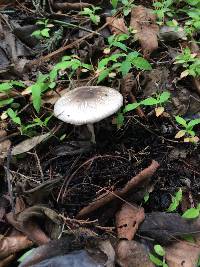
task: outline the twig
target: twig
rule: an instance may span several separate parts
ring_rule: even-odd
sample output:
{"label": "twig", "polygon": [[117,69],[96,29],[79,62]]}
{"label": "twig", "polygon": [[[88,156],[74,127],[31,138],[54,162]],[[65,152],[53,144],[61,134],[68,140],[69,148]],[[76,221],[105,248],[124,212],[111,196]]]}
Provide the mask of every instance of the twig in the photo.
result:
{"label": "twig", "polygon": [[157,161],[153,160],[150,166],[141,171],[139,174],[134,177],[125,185],[123,189],[119,190],[115,190],[114,192],[111,192],[104,194],[106,196],[100,196],[100,198],[96,199],[96,201],[91,203],[80,211],[77,216],[77,219],[85,217],[87,214],[87,216],[91,213],[103,206],[104,206],[109,203],[117,197],[121,197],[127,194],[128,193],[140,184],[151,177],[155,172],[159,166],[159,164]]}
{"label": "twig", "polygon": [[7,180],[8,190],[10,197],[11,202],[11,206],[13,214],[15,213],[14,200],[14,198],[13,193],[11,180],[12,176],[10,170],[10,162],[12,157],[11,152],[12,152],[12,148],[11,146],[8,150],[7,156],[6,171],[6,176]]}

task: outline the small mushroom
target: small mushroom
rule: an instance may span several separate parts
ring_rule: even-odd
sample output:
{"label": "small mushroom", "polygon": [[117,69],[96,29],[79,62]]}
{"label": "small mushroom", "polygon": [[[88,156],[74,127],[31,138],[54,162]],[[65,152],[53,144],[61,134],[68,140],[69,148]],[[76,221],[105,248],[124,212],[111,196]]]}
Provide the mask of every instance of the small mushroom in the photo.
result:
{"label": "small mushroom", "polygon": [[91,134],[91,142],[95,143],[95,137],[93,124],[102,120],[108,117],[118,111],[123,104],[123,96],[115,89],[103,86],[82,86],[68,92],[64,95],[55,103],[54,108],[54,115],[59,119],[65,122],[75,125],[82,125],[86,124]]}

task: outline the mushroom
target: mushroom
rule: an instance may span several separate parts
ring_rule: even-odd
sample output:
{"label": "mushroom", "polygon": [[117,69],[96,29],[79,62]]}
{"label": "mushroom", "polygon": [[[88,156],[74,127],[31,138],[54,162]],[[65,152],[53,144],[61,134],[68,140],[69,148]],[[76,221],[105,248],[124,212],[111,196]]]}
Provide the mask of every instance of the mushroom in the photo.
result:
{"label": "mushroom", "polygon": [[108,117],[118,111],[123,104],[123,96],[115,89],[103,86],[82,86],[68,92],[64,95],[55,103],[54,108],[54,115],[59,119],[65,122],[75,125],[84,125],[86,124],[91,134],[91,142],[96,143],[93,123],[98,122]]}

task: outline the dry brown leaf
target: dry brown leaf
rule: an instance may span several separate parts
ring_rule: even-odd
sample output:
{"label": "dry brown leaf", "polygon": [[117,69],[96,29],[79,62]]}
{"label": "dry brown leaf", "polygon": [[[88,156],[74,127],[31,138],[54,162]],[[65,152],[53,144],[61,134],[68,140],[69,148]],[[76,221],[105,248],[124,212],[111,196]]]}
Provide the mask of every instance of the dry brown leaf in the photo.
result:
{"label": "dry brown leaf", "polygon": [[128,30],[126,26],[123,18],[118,18],[108,17],[107,16],[106,21],[108,24],[110,30],[112,34],[117,34],[128,33]]}
{"label": "dry brown leaf", "polygon": [[48,92],[44,95],[42,99],[42,103],[48,103],[53,105],[59,98],[69,91],[69,89],[65,89],[61,90],[58,94],[57,92],[52,90]]}
{"label": "dry brown leaf", "polygon": [[10,235],[11,236],[3,237],[0,241],[0,259],[6,258],[6,257],[24,249],[28,248],[33,245],[32,241],[29,240],[28,237],[18,231],[14,230],[13,230]]}
{"label": "dry brown leaf", "polygon": [[163,114],[164,110],[164,107],[158,107],[156,108],[155,109],[156,117],[158,117]]}
{"label": "dry brown leaf", "polygon": [[170,246],[165,248],[166,254],[166,260],[169,267],[196,267],[197,265],[198,259],[200,255],[200,246],[197,245],[193,243],[190,243],[185,241],[182,241],[175,243]]}
{"label": "dry brown leaf", "polygon": [[152,10],[144,7],[140,5],[133,8],[131,14],[131,18],[130,25],[136,32],[135,36],[139,41],[141,45],[143,51],[144,57],[148,58],[152,52],[158,48],[158,39],[157,37],[159,32],[159,28],[157,24],[156,23],[156,17]]}
{"label": "dry brown leaf", "polygon": [[138,228],[139,224],[143,221],[145,217],[144,210],[142,207],[139,207],[128,204],[124,204],[121,209],[116,215],[116,225],[117,229],[118,237],[123,239],[132,240]]}
{"label": "dry brown leaf", "polygon": [[35,147],[44,140],[52,134],[50,132],[42,135],[36,136],[32,138],[26,139],[28,140],[23,141],[17,145],[13,148],[11,153],[12,155],[16,155],[24,153],[29,151],[33,148]]}
{"label": "dry brown leaf", "polygon": [[124,241],[120,241],[117,247],[116,251],[117,259],[117,263],[122,267],[153,267],[155,266],[150,260],[148,256],[148,254],[143,245],[135,241],[130,241],[122,240]]}
{"label": "dry brown leaf", "polygon": [[[4,141],[0,142],[0,165],[3,161],[3,160],[7,155],[8,149],[10,148],[11,144],[10,140],[2,140]],[[0,138],[5,137],[6,135],[6,131],[4,130],[0,130]]]}

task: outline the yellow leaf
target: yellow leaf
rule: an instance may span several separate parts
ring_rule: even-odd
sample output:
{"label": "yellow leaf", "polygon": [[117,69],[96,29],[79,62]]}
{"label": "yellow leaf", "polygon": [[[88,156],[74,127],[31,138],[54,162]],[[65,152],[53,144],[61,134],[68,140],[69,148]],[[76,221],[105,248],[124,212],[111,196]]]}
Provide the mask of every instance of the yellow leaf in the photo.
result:
{"label": "yellow leaf", "polygon": [[182,72],[180,78],[184,78],[184,77],[188,76],[189,72],[190,71],[186,70]]}
{"label": "yellow leaf", "polygon": [[187,143],[191,142],[190,138],[188,137],[186,138],[184,138],[184,142]]}
{"label": "yellow leaf", "polygon": [[109,54],[110,52],[110,48],[105,48],[103,52],[105,53],[103,54]]}
{"label": "yellow leaf", "polygon": [[156,117],[159,117],[162,113],[163,115],[164,109],[164,107],[159,107],[155,108]]}
{"label": "yellow leaf", "polygon": [[199,137],[195,136],[193,137],[192,138],[191,136],[190,141],[196,143],[199,141]]}
{"label": "yellow leaf", "polygon": [[[180,130],[175,136],[176,139],[183,137],[185,134],[186,133],[185,130]],[[185,137],[185,139],[186,139],[186,138]]]}

